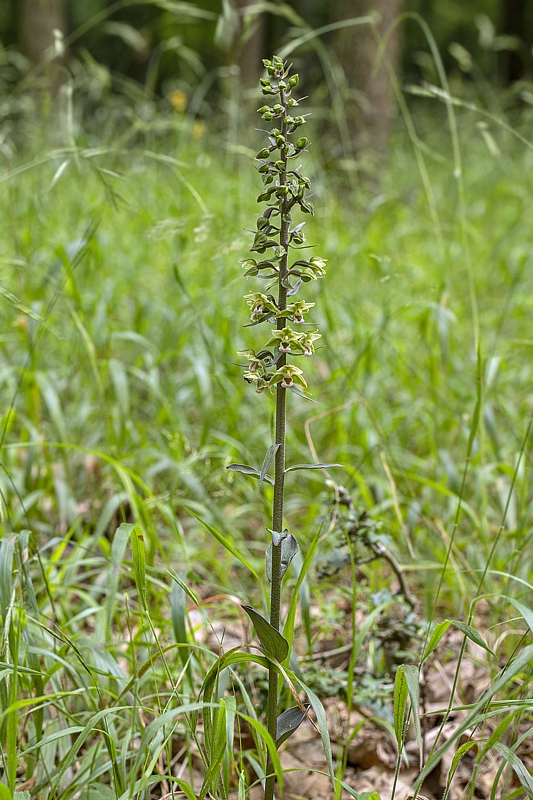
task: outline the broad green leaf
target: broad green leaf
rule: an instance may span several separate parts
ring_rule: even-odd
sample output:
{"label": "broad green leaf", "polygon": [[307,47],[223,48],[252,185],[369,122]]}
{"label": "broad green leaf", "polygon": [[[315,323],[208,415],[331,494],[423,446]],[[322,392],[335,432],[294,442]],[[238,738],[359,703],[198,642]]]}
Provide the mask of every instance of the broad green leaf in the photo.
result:
{"label": "broad green leaf", "polygon": [[[298,552],[299,548],[296,538],[291,533],[282,540],[280,545],[281,549],[281,577],[283,577],[296,553]],[[272,577],[272,550],[273,546],[271,543],[266,551],[266,572],[267,578],[271,583]]]}
{"label": "broad green leaf", "polygon": [[147,610],[146,595],[146,558],[144,538],[144,533],[142,529],[139,525],[134,525],[130,532],[133,561],[135,583],[141,604],[144,610]]}
{"label": "broad green leaf", "polygon": [[266,479],[268,471],[271,465],[280,446],[278,442],[278,444],[274,444],[269,447],[266,453],[261,470],[259,480],[259,486]]}
{"label": "broad green leaf", "polygon": [[321,463],[317,464],[299,464],[293,465],[285,469],[285,473],[297,470],[310,470],[325,469],[337,467],[342,468],[343,465],[336,463]]}
{"label": "broad green leaf", "polygon": [[[261,478],[261,471],[247,465],[233,464],[226,467],[226,469],[239,472],[243,474],[250,475],[256,477]],[[273,480],[269,475],[264,475],[263,480],[272,485],[275,485]]]}
{"label": "broad green leaf", "polygon": [[395,682],[393,708],[394,712],[394,731],[399,753],[401,753],[404,741],[404,727],[407,707],[408,689],[408,685],[404,665],[400,665],[397,670]]}
{"label": "broad green leaf", "polygon": [[411,706],[412,715],[416,738],[419,749],[420,770],[422,768],[423,756],[423,746],[419,713],[420,700],[419,681],[420,677],[419,672],[419,668],[413,665],[405,665],[404,670],[407,683]]}
{"label": "broad green leaf", "polygon": [[[282,743],[288,739],[301,724],[306,717],[306,714],[297,706],[289,708],[278,717],[276,725],[276,747],[280,747]],[[307,705],[307,712],[311,706]]]}
{"label": "broad green leaf", "polygon": [[471,626],[464,622],[459,620],[451,620],[451,623],[463,633],[469,639],[489,653],[494,656],[494,653],[477,631],[474,630]]}
{"label": "broad green leaf", "polygon": [[289,653],[289,646],[286,640],[264,617],[252,608],[248,606],[242,606],[252,621],[256,633],[266,654],[272,657],[281,663],[285,660]]}
{"label": "broad green leaf", "polygon": [[437,624],[434,629],[421,659],[420,664],[422,665],[427,658],[434,652],[440,641],[451,624],[450,620],[447,619]]}

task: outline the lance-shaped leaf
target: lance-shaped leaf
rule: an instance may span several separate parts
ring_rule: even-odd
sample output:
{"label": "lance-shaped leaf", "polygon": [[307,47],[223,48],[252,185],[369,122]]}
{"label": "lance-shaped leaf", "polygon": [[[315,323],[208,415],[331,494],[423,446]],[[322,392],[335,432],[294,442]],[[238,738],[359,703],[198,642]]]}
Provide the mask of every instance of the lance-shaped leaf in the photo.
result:
{"label": "lance-shaped leaf", "polygon": [[293,465],[285,469],[285,473],[298,470],[308,470],[325,469],[337,467],[342,468],[343,465],[336,463],[321,463],[317,464],[299,464]]}
{"label": "lance-shaped leaf", "polygon": [[408,685],[405,673],[404,665],[400,665],[396,673],[393,704],[394,722],[394,731],[399,753],[401,753],[404,742],[404,727],[407,708],[408,690]]}
{"label": "lance-shaped leaf", "polygon": [[413,665],[402,665],[405,674],[411,706],[412,716],[416,738],[419,749],[419,753],[420,769],[422,769],[423,757],[423,746],[419,712],[420,699],[419,684],[420,679],[419,668]]}
{"label": "lance-shaped leaf", "polygon": [[280,444],[278,443],[270,446],[267,451],[264,459],[260,474],[259,485],[267,478],[267,474],[270,467],[275,457],[276,453],[280,446]]}
{"label": "lance-shaped leaf", "polygon": [[[293,535],[290,534],[284,538],[279,546],[281,546],[281,578],[283,577],[296,553],[298,552],[299,548],[297,541]],[[272,580],[272,544],[270,544],[266,552],[266,575],[270,583]]]}
{"label": "lance-shaped leaf", "polygon": [[248,606],[243,606],[243,610],[248,614],[253,624],[256,633],[266,654],[277,660],[279,662],[283,662],[289,653],[289,645],[285,638],[260,614],[252,608]]}
{"label": "lance-shaped leaf", "polygon": [[289,390],[300,397],[305,399],[313,403],[318,404],[318,401],[315,400],[310,397],[303,392],[296,386],[290,386]]}
{"label": "lance-shaped leaf", "polygon": [[[276,747],[279,748],[283,742],[287,740],[301,724],[307,715],[297,706],[288,709],[277,718],[276,727]],[[308,703],[306,709],[307,713],[311,707]]]}
{"label": "lance-shaped leaf", "polygon": [[144,537],[143,529],[140,526],[134,525],[130,533],[130,537],[133,560],[134,573],[134,577],[140,602],[143,608],[147,610],[146,595],[146,559]]}
{"label": "lance-shaped leaf", "polygon": [[425,650],[421,659],[420,664],[423,664],[428,657],[433,653],[451,624],[451,620],[446,619],[435,626]]}
{"label": "lance-shaped leaf", "polygon": [[[253,467],[246,465],[236,464],[232,464],[226,467],[228,470],[235,471],[248,475],[255,477],[261,478],[261,472]],[[274,485],[273,479],[269,476],[265,474],[262,480],[263,480],[272,485]]]}
{"label": "lance-shaped leaf", "polygon": [[470,640],[490,654],[494,656],[495,654],[476,630],[466,623],[460,620],[452,620],[451,623],[463,633]]}

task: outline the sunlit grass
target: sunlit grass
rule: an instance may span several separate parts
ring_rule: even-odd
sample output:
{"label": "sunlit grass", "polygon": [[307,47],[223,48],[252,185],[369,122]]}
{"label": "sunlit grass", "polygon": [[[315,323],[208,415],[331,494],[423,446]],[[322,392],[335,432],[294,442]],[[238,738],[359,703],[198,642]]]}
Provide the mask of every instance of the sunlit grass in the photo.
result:
{"label": "sunlit grass", "polygon": [[[33,162],[11,154],[0,183],[0,257],[2,333],[0,344],[0,384],[3,398],[2,497],[3,533],[0,549],[0,607],[4,633],[0,669],[0,735],[6,784],[45,798],[161,796],[177,778],[198,788],[205,772],[206,747],[192,724],[202,681],[228,636],[249,637],[236,601],[263,603],[249,579],[250,570],[261,572],[271,490],[225,470],[231,462],[259,464],[272,439],[273,403],[252,403],[235,360],[248,341],[241,328],[242,290],[240,261],[250,247],[249,215],[258,191],[248,151],[222,152],[210,130],[202,139],[175,144],[166,134],[134,145],[37,153]],[[431,215],[406,135],[398,132],[379,195],[348,189],[342,175],[326,175],[316,163],[314,186],[322,212],[308,225],[330,263],[327,283],[309,289],[321,296],[316,312],[324,343],[310,369],[316,406],[291,396],[290,460],[310,461],[310,443],[320,461],[344,464],[334,478],[382,522],[418,604],[420,619],[471,619],[477,595],[487,595],[487,639],[497,655],[487,666],[493,677],[522,647],[531,622],[508,598],[526,604],[532,581],[529,428],[531,413],[531,151],[497,127],[490,131],[499,149],[489,151],[473,112],[462,112],[459,121],[465,203],[461,212],[449,138],[430,118],[432,108],[414,115],[424,134],[424,153],[439,219]],[[259,724],[262,675],[235,673],[240,707],[225,712],[252,716],[238,747],[228,737],[220,747],[224,792],[237,785],[245,766],[252,782],[263,740]],[[302,658],[328,633],[347,637],[335,617],[338,598],[351,598],[351,576],[320,582],[312,565],[300,593],[300,609],[311,630],[310,643],[297,624],[296,651]],[[333,491],[322,475],[300,472],[288,476],[287,518],[305,553],[320,530],[326,532]],[[139,575],[126,537],[114,533],[122,522],[140,524],[145,534],[147,610],[139,600]],[[366,574],[372,591],[398,587],[382,564]],[[211,525],[236,546],[245,563],[236,561],[189,512]],[[314,563],[329,556],[334,544],[322,535]],[[369,649],[379,665],[379,644]],[[530,680],[526,664],[520,681]]]}

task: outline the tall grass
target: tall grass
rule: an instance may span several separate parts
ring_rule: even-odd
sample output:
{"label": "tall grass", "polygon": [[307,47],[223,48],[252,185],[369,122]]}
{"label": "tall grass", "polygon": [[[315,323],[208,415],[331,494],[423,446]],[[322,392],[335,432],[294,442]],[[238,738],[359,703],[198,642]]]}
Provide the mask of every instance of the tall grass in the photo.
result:
{"label": "tall grass", "polygon": [[[248,220],[258,190],[250,179],[252,152],[241,145],[226,162],[209,127],[204,138],[172,137],[145,123],[118,145],[79,134],[70,147],[26,155],[5,141],[0,196],[1,313],[0,378],[3,400],[1,478],[0,609],[3,635],[0,662],[0,733],[4,796],[117,798],[238,792],[240,799],[259,778],[270,739],[258,713],[264,693],[262,673],[224,660],[210,673],[220,654],[249,638],[236,597],[260,607],[265,598],[250,577],[263,571],[263,529],[268,526],[270,495],[258,506],[254,488],[223,468],[232,462],[256,464],[272,441],[272,422],[247,399],[233,353],[248,346],[240,315],[242,289],[238,261],[249,247]],[[465,107],[457,109],[457,141],[462,159],[462,204],[458,204],[457,156],[443,130],[439,100],[425,98],[410,108],[435,202],[431,209],[406,134],[398,130],[379,197],[347,189],[340,176],[312,167],[321,210],[313,231],[333,267],[316,306],[325,345],[309,368],[320,409],[298,402],[288,442],[296,460],[309,461],[309,444],[320,461],[344,463],[343,487],[381,522],[426,619],[435,622],[418,654],[429,665],[446,617],[480,630],[492,652],[483,652],[489,684],[470,705],[448,748],[473,727],[487,732],[477,761],[494,751],[520,775],[520,790],[532,794],[516,751],[531,711],[527,688],[531,677],[531,464],[529,443],[531,411],[531,151],[510,132]],[[353,631],[335,623],[339,599],[369,603],[348,577],[318,579],[316,567],[335,550],[326,513],[335,493],[311,472],[293,475],[286,514],[308,560],[299,574],[286,577],[300,590],[294,645],[297,657],[310,659],[322,640],[337,636],[336,646],[349,645]],[[401,751],[409,702],[416,714],[416,675],[405,668],[397,672],[395,733]],[[369,628],[360,646],[368,673],[392,684],[395,676],[383,674],[383,648]],[[396,584],[386,562],[373,563],[360,577],[374,592]],[[447,754],[442,747],[428,754],[422,778]],[[217,725],[208,731],[195,723],[210,708]],[[345,671],[351,703],[362,687]],[[318,671],[310,686],[320,693],[327,676]]]}

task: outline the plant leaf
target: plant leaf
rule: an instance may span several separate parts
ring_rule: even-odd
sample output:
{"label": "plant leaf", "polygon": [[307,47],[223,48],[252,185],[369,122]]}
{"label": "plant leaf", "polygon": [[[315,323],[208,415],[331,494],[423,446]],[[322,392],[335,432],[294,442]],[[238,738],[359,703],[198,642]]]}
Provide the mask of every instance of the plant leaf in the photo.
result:
{"label": "plant leaf", "polygon": [[[296,553],[298,552],[299,548],[296,538],[291,534],[290,534],[283,539],[282,540],[280,545],[281,547],[281,577],[283,577]],[[266,551],[266,575],[270,583],[272,580],[272,544],[270,544]]]}
{"label": "plant leaf", "polygon": [[494,652],[490,648],[478,632],[474,630],[471,626],[464,622],[459,620],[451,620],[451,623],[463,633],[468,638],[476,644],[492,655],[495,656]]}
{"label": "plant leaf", "polygon": [[289,653],[289,645],[285,638],[260,614],[252,608],[248,606],[242,606],[243,610],[248,614],[253,624],[256,633],[266,654],[274,658],[279,662],[283,662]]}
{"label": "plant leaf", "polygon": [[[232,464],[228,466],[227,465],[226,469],[255,477],[261,478],[261,472],[253,467],[246,465],[236,464]],[[271,485],[275,485],[273,479],[269,476],[265,474],[262,479]]]}
{"label": "plant leaf", "polygon": [[420,664],[422,665],[427,658],[431,655],[438,645],[443,636],[451,624],[450,620],[446,619],[436,625],[434,629],[421,659]]}
{"label": "plant leaf", "polygon": [[399,753],[402,751],[404,739],[404,725],[407,706],[408,690],[408,685],[404,665],[400,665],[397,671],[395,681],[393,710],[394,708],[394,730]]}
{"label": "plant leaf", "polygon": [[280,446],[280,444],[278,443],[270,446],[267,451],[265,455],[260,474],[259,481],[260,486],[267,476],[268,471],[275,457],[276,453]]}
{"label": "plant leaf", "polygon": [[114,534],[111,549],[110,559],[106,590],[106,598],[104,607],[105,621],[105,634],[110,640],[117,597],[117,590],[120,576],[120,572],[128,540],[131,537],[134,525],[127,523],[122,523],[117,529]]}
{"label": "plant leaf", "polygon": [[146,560],[144,538],[144,533],[142,529],[139,525],[134,525],[130,533],[131,544],[134,570],[134,577],[140,601],[144,610],[147,610],[146,595]]}
{"label": "plant leaf", "polygon": [[299,464],[293,465],[285,469],[285,473],[297,470],[309,470],[324,469],[336,467],[342,468],[343,465],[336,463],[321,463],[317,464]]}
{"label": "plant leaf", "polygon": [[313,403],[318,404],[318,402],[307,395],[296,386],[291,386],[293,387],[289,387],[288,391],[290,391],[299,396]]}
{"label": "plant leaf", "polygon": [[328,772],[333,784],[335,785],[335,776],[334,772],[332,751],[327,722],[326,712],[320,700],[309,687],[300,680],[300,683],[305,691],[315,713],[322,741],[323,748],[328,768]]}
{"label": "plant leaf", "polygon": [[419,749],[419,757],[420,769],[422,768],[423,760],[423,746],[419,713],[420,700],[419,681],[420,677],[419,668],[413,665],[405,665],[404,669],[411,705],[412,715],[416,738]]}
{"label": "plant leaf", "polygon": [[288,534],[288,529],[284,529],[281,533],[267,528],[267,532],[271,533],[272,542],[274,546],[278,546],[281,542]]}
{"label": "plant leaf", "polygon": [[523,604],[509,597],[509,601],[523,617],[531,632],[533,632],[533,611],[529,608]]}
{"label": "plant leaf", "polygon": [[533,779],[529,771],[520,758],[516,754],[515,752],[501,742],[494,742],[494,749],[499,752],[512,767],[529,798],[533,798]]}
{"label": "plant leaf", "polygon": [[[306,714],[297,706],[289,708],[285,711],[277,718],[276,729],[276,747],[279,748],[283,742],[287,740],[301,724],[306,717]],[[307,712],[311,708],[311,704],[307,704],[306,708]]]}
{"label": "plant leaf", "polygon": [[451,783],[461,759],[469,750],[476,746],[479,746],[479,741],[473,739],[467,741],[460,746],[454,754],[447,778],[446,787],[450,787]]}

